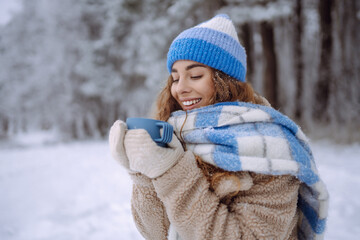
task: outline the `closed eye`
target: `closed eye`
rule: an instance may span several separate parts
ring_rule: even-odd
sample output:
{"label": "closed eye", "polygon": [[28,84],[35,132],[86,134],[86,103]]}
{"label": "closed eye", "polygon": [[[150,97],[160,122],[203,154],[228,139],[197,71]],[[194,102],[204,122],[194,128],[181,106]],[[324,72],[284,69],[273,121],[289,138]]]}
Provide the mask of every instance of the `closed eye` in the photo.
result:
{"label": "closed eye", "polygon": [[192,76],[191,79],[199,79],[203,76],[201,75],[197,76]]}
{"label": "closed eye", "polygon": [[171,75],[172,81],[173,82],[178,82],[179,80],[179,76],[173,76],[178,74],[173,74],[175,75]]}

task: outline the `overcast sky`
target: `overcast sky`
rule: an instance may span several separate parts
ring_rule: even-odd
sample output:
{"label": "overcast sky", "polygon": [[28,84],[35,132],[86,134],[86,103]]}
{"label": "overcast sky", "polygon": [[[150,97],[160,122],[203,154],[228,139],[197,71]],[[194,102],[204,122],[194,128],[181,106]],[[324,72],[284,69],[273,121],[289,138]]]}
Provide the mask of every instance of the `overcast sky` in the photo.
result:
{"label": "overcast sky", "polygon": [[0,25],[3,25],[9,22],[11,18],[12,14],[13,14],[21,10],[21,5],[20,0],[0,0]]}

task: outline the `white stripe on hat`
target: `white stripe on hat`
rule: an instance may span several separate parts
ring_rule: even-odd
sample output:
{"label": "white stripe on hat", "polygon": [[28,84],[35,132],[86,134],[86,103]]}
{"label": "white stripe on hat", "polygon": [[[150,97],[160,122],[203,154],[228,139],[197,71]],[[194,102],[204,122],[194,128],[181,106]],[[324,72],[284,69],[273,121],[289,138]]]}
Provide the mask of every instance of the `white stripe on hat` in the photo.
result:
{"label": "white stripe on hat", "polygon": [[207,21],[196,26],[195,28],[208,28],[221,32],[225,33],[225,34],[229,35],[238,42],[239,42],[238,36],[237,35],[236,30],[231,20],[225,15],[218,15],[216,16],[208,21]]}

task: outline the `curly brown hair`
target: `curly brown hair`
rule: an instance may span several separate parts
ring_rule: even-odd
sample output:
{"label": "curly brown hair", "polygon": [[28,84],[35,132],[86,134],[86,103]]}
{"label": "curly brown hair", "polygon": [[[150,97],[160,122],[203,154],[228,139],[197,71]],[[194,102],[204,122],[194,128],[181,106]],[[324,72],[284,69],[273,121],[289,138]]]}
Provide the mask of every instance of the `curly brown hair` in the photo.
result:
{"label": "curly brown hair", "polygon": [[[255,96],[255,92],[250,84],[245,82],[241,82],[218,70],[211,68],[212,72],[213,81],[214,81],[215,92],[214,96],[210,100],[210,104],[214,104],[219,102],[236,101],[249,102],[253,103],[257,103]],[[178,110],[181,110],[181,107],[175,99],[171,94],[171,88],[173,81],[171,74],[167,81],[166,85],[160,93],[157,99],[156,106],[157,108],[155,118],[163,121],[167,121],[171,113]]]}

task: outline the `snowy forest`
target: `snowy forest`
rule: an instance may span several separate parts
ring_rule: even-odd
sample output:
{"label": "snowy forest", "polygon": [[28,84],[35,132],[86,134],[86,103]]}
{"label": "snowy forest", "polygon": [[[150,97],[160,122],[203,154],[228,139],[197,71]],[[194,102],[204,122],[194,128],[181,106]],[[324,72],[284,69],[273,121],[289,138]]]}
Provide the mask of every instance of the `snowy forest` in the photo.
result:
{"label": "snowy forest", "polygon": [[303,127],[304,132],[315,138],[332,138],[339,141],[351,142],[360,140],[360,22],[360,0],[177,0],[114,0],[110,1],[92,0],[71,1],[23,0],[22,10],[14,15],[10,22],[0,27],[0,139],[7,139],[22,133],[37,131],[48,131],[56,133],[62,139],[76,139],[103,138],[107,136],[109,128],[116,119],[125,119],[130,116],[148,116],[159,91],[164,85],[168,75],[166,68],[166,54],[171,41],[183,30],[210,18],[219,12],[228,14],[236,26],[241,42],[247,51],[247,81],[251,83],[256,91],[264,95],[274,107],[293,119]]}

